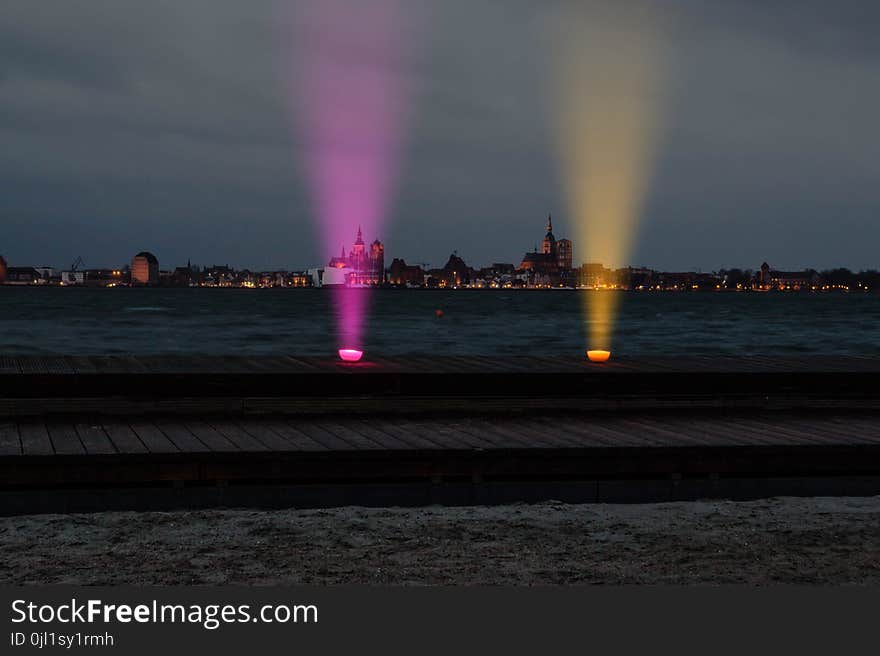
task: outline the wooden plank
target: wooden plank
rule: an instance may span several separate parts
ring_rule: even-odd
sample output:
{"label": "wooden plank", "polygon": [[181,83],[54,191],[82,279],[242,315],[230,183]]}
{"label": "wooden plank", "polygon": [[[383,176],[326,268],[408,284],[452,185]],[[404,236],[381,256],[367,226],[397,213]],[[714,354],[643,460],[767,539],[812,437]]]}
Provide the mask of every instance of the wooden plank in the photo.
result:
{"label": "wooden plank", "polygon": [[47,374],[48,372],[42,359],[38,357],[29,356],[27,357],[21,357],[17,358],[19,368],[22,374]]}
{"label": "wooden plank", "polygon": [[172,453],[180,451],[157,426],[151,422],[142,421],[129,424],[131,428],[151,453]]}
{"label": "wooden plank", "polygon": [[513,440],[519,438],[524,446],[537,445],[546,445],[552,448],[571,448],[584,446],[584,440],[573,438],[566,428],[573,421],[569,418],[540,422],[525,417],[525,421],[515,420],[494,423],[493,428],[501,434],[509,434]]}
{"label": "wooden plank", "polygon": [[44,423],[42,420],[27,420],[19,423],[19,433],[21,440],[23,455],[54,455],[55,452],[48,432]]}
{"label": "wooden plank", "polygon": [[300,431],[304,433],[314,440],[320,443],[330,450],[355,450],[359,448],[355,444],[343,439],[321,427],[313,422],[307,421],[297,421],[294,426]]}
{"label": "wooden plank", "polygon": [[86,451],[73,424],[64,422],[49,421],[46,426],[56,454],[63,455],[76,455],[85,454]]}
{"label": "wooden plank", "polygon": [[234,422],[237,427],[260,442],[269,450],[284,451],[298,450],[291,442],[271,429],[264,421],[238,421]]}
{"label": "wooden plank", "polygon": [[472,449],[471,442],[467,441],[459,440],[449,437],[442,439],[438,438],[437,436],[425,431],[423,426],[415,426],[406,420],[398,419],[382,421],[382,423],[376,427],[383,432],[404,441],[410,441],[417,440],[422,443],[431,444],[436,449],[464,449],[468,450]]}
{"label": "wooden plank", "polygon": [[326,451],[327,447],[301,431],[286,421],[273,420],[269,421],[261,422],[264,428],[275,433],[289,442],[294,450],[309,451]]}
{"label": "wooden plank", "polygon": [[552,435],[568,446],[582,448],[586,446],[597,446],[614,447],[621,446],[621,437],[616,434],[612,436],[596,427],[597,419],[592,419],[572,417],[564,420],[554,421],[549,418],[529,418],[509,426],[510,430],[518,431],[522,433],[529,431],[539,431]]}
{"label": "wooden plank", "polygon": [[477,437],[449,427],[444,420],[430,422],[422,420],[409,421],[405,420],[398,425],[403,429],[412,431],[419,435],[445,446],[452,445],[456,446],[463,445],[472,449],[491,449],[496,448],[497,440],[488,439],[484,437]]}
{"label": "wooden plank", "polygon": [[517,433],[502,428],[500,423],[494,424],[488,421],[482,421],[465,424],[459,424],[456,428],[472,436],[479,437],[491,437],[498,448],[532,448],[536,446],[547,448],[555,448],[559,445],[545,440],[537,440],[525,437]]}
{"label": "wooden plank", "polygon": [[637,418],[618,418],[617,424],[625,428],[632,427],[636,433],[653,434],[658,438],[674,445],[687,445],[706,446],[712,444],[712,440],[699,433],[689,430],[687,426],[677,422],[665,423],[654,418],[643,420]]}
{"label": "wooden plank", "polygon": [[190,453],[207,452],[211,450],[204,444],[182,423],[178,421],[166,420],[160,420],[156,422],[157,428],[182,452]]}
{"label": "wooden plank", "polygon": [[834,443],[852,443],[856,442],[875,443],[880,443],[880,417],[866,422],[855,418],[845,421],[837,421],[827,418],[806,418],[788,417],[785,422],[788,426],[820,434],[824,436]]}
{"label": "wooden plank", "polygon": [[55,375],[67,375],[72,374],[75,372],[65,357],[59,357],[47,357],[41,358],[44,367],[47,373]]}
{"label": "wooden plank", "polygon": [[22,447],[17,425],[12,422],[2,422],[0,425],[0,456],[15,455],[22,455]]}
{"label": "wooden plank", "polygon": [[94,356],[90,358],[98,374],[122,374],[126,373],[126,368],[123,362],[116,356]]}
{"label": "wooden plank", "polygon": [[734,426],[730,426],[718,419],[687,418],[686,423],[696,433],[702,435],[718,444],[724,444],[758,446],[768,446],[768,441],[760,435],[755,434],[752,430]]}
{"label": "wooden plank", "polygon": [[858,435],[870,441],[875,441],[880,438],[880,416],[869,417],[865,418],[851,418],[835,417],[831,416],[824,420],[831,425],[845,427],[849,430],[854,430],[858,431]]}
{"label": "wooden plank", "polygon": [[209,425],[231,442],[241,451],[250,452],[264,451],[268,450],[265,445],[235,423],[231,421],[222,420],[224,421],[210,421]]}
{"label": "wooden plank", "polygon": [[418,436],[408,435],[404,438],[392,434],[384,430],[389,425],[389,420],[377,419],[360,419],[348,421],[357,431],[373,440],[387,449],[395,450],[416,449],[427,449],[431,450],[439,448],[436,444]]}
{"label": "wooden plank", "polygon": [[147,369],[141,359],[135,356],[118,356],[118,360],[119,366],[123,367],[127,373],[137,374],[146,373]]}
{"label": "wooden plank", "polygon": [[84,356],[69,356],[67,359],[75,374],[93,374],[98,372],[91,358]]}
{"label": "wooden plank", "polygon": [[187,420],[183,422],[187,429],[212,451],[222,452],[235,451],[239,450],[237,446],[211,426],[203,421],[191,420]]}
{"label": "wooden plank", "polygon": [[20,374],[21,370],[17,358],[6,356],[0,356],[0,374]]}
{"label": "wooden plank", "polygon": [[138,454],[147,453],[148,449],[128,424],[117,422],[103,422],[104,429],[119,454]]}
{"label": "wooden plank", "polygon": [[731,417],[726,418],[728,424],[752,429],[756,433],[765,435],[769,437],[771,442],[778,444],[792,443],[825,444],[829,443],[826,439],[803,431],[789,430],[783,427],[780,423],[755,420],[751,418],[738,416],[735,419]]}
{"label": "wooden plank", "polygon": [[640,446],[655,447],[664,445],[664,441],[653,435],[648,435],[639,429],[628,428],[619,426],[614,418],[600,422],[596,421],[591,422],[587,425],[574,423],[566,424],[564,428],[575,433],[580,432],[586,439],[606,439],[606,445],[612,447],[627,447]]}
{"label": "wooden plank", "polygon": [[306,359],[289,356],[282,356],[283,361],[289,365],[291,372],[296,373],[303,373],[321,371],[320,367]]}
{"label": "wooden plank", "polygon": [[358,448],[369,450],[383,449],[383,445],[372,439],[367,435],[356,429],[352,426],[344,425],[342,423],[329,420],[322,420],[315,423],[315,425],[335,435],[339,438],[353,445]]}
{"label": "wooden plank", "polygon": [[508,420],[503,424],[506,429],[517,432],[531,439],[538,439],[552,444],[557,448],[565,448],[591,446],[604,446],[609,445],[609,441],[593,434],[589,428],[594,419],[587,415],[576,416],[544,417],[528,416],[515,420]]}
{"label": "wooden plank", "polygon": [[86,453],[90,454],[112,454],[117,452],[102,425],[86,423],[76,423],[75,429],[85,449]]}

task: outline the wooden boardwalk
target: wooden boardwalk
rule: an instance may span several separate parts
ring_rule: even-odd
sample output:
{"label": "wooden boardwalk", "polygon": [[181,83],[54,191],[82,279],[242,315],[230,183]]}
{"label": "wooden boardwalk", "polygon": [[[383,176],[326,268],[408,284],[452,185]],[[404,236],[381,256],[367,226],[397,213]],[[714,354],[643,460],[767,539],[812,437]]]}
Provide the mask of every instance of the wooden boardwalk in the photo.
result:
{"label": "wooden boardwalk", "polygon": [[403,356],[387,358],[368,355],[361,363],[344,363],[334,357],[254,356],[209,356],[160,355],[153,356],[0,356],[0,375],[20,374],[40,375],[149,374],[345,374],[350,375],[378,373],[441,374],[547,373],[604,375],[611,373],[747,373],[770,374],[829,373],[880,373],[880,356],[746,356],[616,357],[605,363],[590,363],[578,355],[561,357],[499,356]]}
{"label": "wooden boardwalk", "polygon": [[774,494],[879,494],[880,483],[880,360],[868,358],[709,358],[616,360],[602,366],[563,358],[421,358],[377,359],[353,366],[318,358],[81,357],[0,358],[0,513],[232,505],[297,505],[479,503],[556,498],[575,501],[656,500],[713,496],[744,498]]}
{"label": "wooden boardwalk", "polygon": [[37,418],[0,422],[0,456],[2,463],[14,465],[48,456],[122,456],[185,454],[333,453],[355,451],[411,452],[419,451],[568,450],[701,447],[880,446],[880,416],[873,413],[855,415],[747,414],[712,415],[640,414],[594,418],[562,415],[513,418],[452,417],[448,419],[327,417],[307,420],[295,418],[252,419],[153,417],[122,420],[45,420]]}
{"label": "wooden boardwalk", "polygon": [[328,358],[278,357],[154,357],[60,357],[0,358],[0,417],[77,413],[134,414],[220,413],[225,414],[304,414],[448,410],[475,411],[508,411],[520,408],[583,410],[623,405],[645,409],[681,406],[782,405],[791,407],[843,406],[880,409],[880,358],[839,357],[829,358],[746,358],[716,357],[616,359],[606,364],[593,364],[577,358],[467,357],[373,359],[350,365]]}
{"label": "wooden boardwalk", "polygon": [[713,496],[746,497],[774,494],[880,494],[880,416],[875,414],[807,416],[800,414],[653,415],[629,414],[592,419],[581,416],[502,418],[457,417],[444,419],[379,417],[364,419],[346,417],[253,419],[148,417],[125,420],[28,420],[0,423],[0,513],[104,509],[112,506],[142,508],[189,506],[208,495],[207,505],[323,505],[492,502],[491,491],[503,490],[500,500],[568,499],[573,501],[656,500]]}

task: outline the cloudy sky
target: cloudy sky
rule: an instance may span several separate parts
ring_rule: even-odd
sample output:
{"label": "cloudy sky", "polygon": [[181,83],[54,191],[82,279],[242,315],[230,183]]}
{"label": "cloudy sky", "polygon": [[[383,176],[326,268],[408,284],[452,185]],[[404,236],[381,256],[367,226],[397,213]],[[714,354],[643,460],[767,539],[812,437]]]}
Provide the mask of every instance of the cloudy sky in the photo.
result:
{"label": "cloudy sky", "polygon": [[[290,92],[298,50],[286,22],[308,10],[306,2],[218,0],[5,0],[0,17],[0,251],[11,264],[65,266],[81,255],[89,267],[120,265],[141,249],[154,250],[165,269],[191,261],[255,267],[306,267],[326,260],[296,116],[301,100]],[[844,266],[880,269],[880,41],[876,37],[880,6],[875,2],[684,0],[666,3],[667,54],[660,134],[631,263],[669,269],[758,266],[764,259],[781,268]],[[576,234],[567,209],[553,127],[552,50],[562,0],[421,0],[420,31],[408,70],[412,101],[407,139],[384,233],[386,256],[440,265],[454,249],[470,263],[515,262],[542,237],[546,212],[553,211],[557,237]],[[369,11],[370,0],[353,0],[353,11]]]}

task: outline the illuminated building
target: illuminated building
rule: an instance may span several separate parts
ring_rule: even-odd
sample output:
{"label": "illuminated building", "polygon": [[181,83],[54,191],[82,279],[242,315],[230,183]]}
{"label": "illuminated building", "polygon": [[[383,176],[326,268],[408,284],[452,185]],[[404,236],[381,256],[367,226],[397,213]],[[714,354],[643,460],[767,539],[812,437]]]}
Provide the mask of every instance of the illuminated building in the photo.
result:
{"label": "illuminated building", "polygon": [[473,271],[456,252],[450,255],[448,260],[442,269],[433,269],[428,272],[428,286],[434,287],[447,288],[458,287],[469,284],[472,278]]}
{"label": "illuminated building", "polygon": [[148,252],[142,252],[133,257],[131,268],[131,285],[157,285],[159,282],[159,264],[156,256]]}
{"label": "illuminated building", "polygon": [[573,249],[572,242],[567,239],[557,240],[553,233],[552,216],[548,215],[546,233],[542,241],[541,251],[535,250],[525,254],[520,265],[520,269],[531,273],[532,283],[536,286],[555,286],[572,283],[572,267]]}
{"label": "illuminated building", "polygon": [[367,277],[370,269],[369,259],[362,236],[362,232],[359,226],[357,236],[353,247],[349,254],[349,267],[353,270],[349,282],[356,285],[367,284],[362,280]]}
{"label": "illuminated building", "polygon": [[584,263],[580,269],[578,282],[579,286],[590,288],[600,288],[608,286],[611,282],[612,272],[600,263]]}
{"label": "illuminated building", "polygon": [[[354,245],[346,258],[344,246],[339,257],[332,257],[327,268],[338,271],[328,275],[326,271],[323,275],[323,286],[332,285],[367,286],[380,285],[385,281],[384,260],[384,245],[378,239],[372,242],[368,251],[363,240],[361,227],[359,227]],[[340,273],[344,274],[341,278]]]}
{"label": "illuminated building", "polygon": [[7,264],[4,258],[0,254],[0,284],[3,284],[5,282],[7,273]]}

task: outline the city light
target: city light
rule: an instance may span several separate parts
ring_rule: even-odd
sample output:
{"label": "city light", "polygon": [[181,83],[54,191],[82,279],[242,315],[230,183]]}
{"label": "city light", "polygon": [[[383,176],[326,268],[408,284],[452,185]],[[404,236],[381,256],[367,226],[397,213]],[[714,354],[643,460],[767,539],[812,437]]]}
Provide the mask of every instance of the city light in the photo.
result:
{"label": "city light", "polygon": [[[580,255],[585,262],[603,262],[615,268],[627,264],[650,180],[664,104],[663,95],[668,45],[666,21],[649,4],[629,4],[615,9],[600,8],[589,3],[572,3],[561,6],[551,29],[554,57],[554,123],[562,175],[570,214],[576,226]],[[620,294],[614,291],[597,291],[582,295],[590,344],[610,344]]]}
{"label": "city light", "polygon": [[[368,241],[382,234],[393,199],[411,105],[411,50],[416,22],[411,3],[401,0],[372,0],[367,12],[358,0],[323,0],[311,3],[298,3],[289,18],[292,29],[288,39],[290,70],[289,97],[304,155],[304,166],[324,255],[335,254],[361,226]],[[365,288],[356,295],[333,293],[340,344],[361,343],[369,304]]]}

